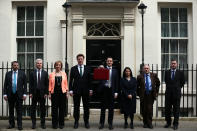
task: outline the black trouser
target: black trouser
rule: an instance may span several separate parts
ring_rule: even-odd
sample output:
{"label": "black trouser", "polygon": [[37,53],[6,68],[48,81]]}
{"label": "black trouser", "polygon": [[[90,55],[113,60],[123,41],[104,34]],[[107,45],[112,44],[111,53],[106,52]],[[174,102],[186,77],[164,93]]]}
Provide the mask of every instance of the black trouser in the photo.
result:
{"label": "black trouser", "polygon": [[73,115],[76,122],[78,122],[79,118],[80,110],[80,106],[81,96],[82,98],[84,113],[84,117],[83,115],[84,121],[85,123],[89,122],[89,94],[83,95],[78,94],[74,94],[73,96],[74,106],[74,113]]}
{"label": "black trouser", "polygon": [[62,94],[64,93],[55,93],[51,95],[52,107],[52,125],[53,127],[57,127],[59,123],[59,126],[64,126],[64,119],[66,106],[66,102],[67,96],[66,98],[66,93]]}
{"label": "black trouser", "polygon": [[112,89],[108,87],[104,87],[104,91],[101,97],[101,109],[100,120],[100,124],[104,124],[105,122],[105,111],[108,107],[108,124],[111,124],[112,126],[113,122],[114,108],[114,96],[112,94]]}
{"label": "black trouser", "polygon": [[17,116],[17,123],[18,127],[22,127],[22,107],[23,99],[18,97],[17,92],[14,94],[11,93],[11,94],[8,99],[9,107],[9,124],[13,126],[15,126],[15,122],[14,111],[14,107],[16,108]]}
{"label": "black trouser", "polygon": [[180,98],[179,96],[181,95],[177,95],[169,92],[170,93],[166,93],[165,96],[165,119],[168,125],[169,124],[170,126],[171,122],[171,111],[173,105],[173,110],[174,120],[173,125],[178,125],[179,118],[180,108]]}
{"label": "black trouser", "polygon": [[129,117],[130,117],[131,122],[133,125],[133,122],[134,114],[131,114],[127,115],[129,114],[124,114],[125,123],[127,123],[128,116]]}
{"label": "black trouser", "polygon": [[148,94],[145,93],[144,96],[143,101],[141,98],[140,103],[141,108],[143,119],[143,123],[147,125],[152,125],[153,110],[153,104],[154,102],[153,95],[152,93]]}
{"label": "black trouser", "polygon": [[41,125],[45,124],[45,116],[46,112],[45,105],[45,99],[43,95],[41,97],[40,92],[38,89],[36,92],[36,94],[33,94],[32,102],[31,113],[32,124],[34,124],[35,126],[36,122],[36,108],[38,101],[40,105],[40,113]]}

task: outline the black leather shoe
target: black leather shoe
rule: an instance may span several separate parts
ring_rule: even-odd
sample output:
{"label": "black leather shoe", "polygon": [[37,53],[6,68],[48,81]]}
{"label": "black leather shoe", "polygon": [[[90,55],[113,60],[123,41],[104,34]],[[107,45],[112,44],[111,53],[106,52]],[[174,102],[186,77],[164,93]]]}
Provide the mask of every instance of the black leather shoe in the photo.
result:
{"label": "black leather shoe", "polygon": [[85,124],[85,128],[89,129],[90,127],[89,123],[87,121]]}
{"label": "black leather shoe", "polygon": [[42,129],[46,129],[46,128],[45,124],[42,124],[41,127]]}
{"label": "black leather shoe", "polygon": [[77,129],[78,127],[78,122],[75,122],[74,125],[74,129]]}
{"label": "black leather shoe", "polygon": [[57,129],[58,127],[57,126],[53,126],[53,129]]}
{"label": "black leather shoe", "polygon": [[128,123],[126,122],[125,121],[124,126],[125,129],[128,128]]}
{"label": "black leather shoe", "polygon": [[176,126],[175,124],[173,127],[174,130],[177,130],[178,128],[177,124]]}
{"label": "black leather shoe", "polygon": [[168,124],[167,124],[163,127],[166,128],[168,128],[172,125]]}
{"label": "black leather shoe", "polygon": [[23,128],[22,127],[18,127],[18,130],[23,130]]}
{"label": "black leather shoe", "polygon": [[7,129],[11,129],[15,127],[14,125],[9,125]]}
{"label": "black leather shoe", "polygon": [[145,124],[144,123],[143,128],[148,128],[147,124]]}
{"label": "black leather shoe", "polygon": [[104,124],[100,124],[99,129],[103,129],[104,128]]}
{"label": "black leather shoe", "polygon": [[32,129],[36,129],[36,125],[34,124],[32,124]]}
{"label": "black leather shoe", "polygon": [[130,128],[133,129],[134,129],[133,123],[130,123]]}
{"label": "black leather shoe", "polygon": [[62,129],[64,128],[64,125],[60,125],[59,128]]}
{"label": "black leather shoe", "polygon": [[112,124],[109,124],[109,130],[113,130],[113,128]]}
{"label": "black leather shoe", "polygon": [[153,125],[151,124],[147,126],[149,127],[147,128],[153,129]]}

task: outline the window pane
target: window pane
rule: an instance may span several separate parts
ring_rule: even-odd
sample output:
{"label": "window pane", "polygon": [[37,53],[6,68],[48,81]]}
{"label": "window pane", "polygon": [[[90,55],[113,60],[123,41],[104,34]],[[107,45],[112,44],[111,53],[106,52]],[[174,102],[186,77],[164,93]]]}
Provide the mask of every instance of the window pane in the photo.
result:
{"label": "window pane", "polygon": [[36,59],[41,58],[39,59],[43,59],[43,54],[39,53],[37,54],[36,55]]}
{"label": "window pane", "polygon": [[18,54],[17,57],[17,61],[18,61],[21,68],[24,68],[25,66],[25,55],[23,54]]}
{"label": "window pane", "polygon": [[179,55],[179,63],[182,68],[183,66],[186,67],[187,63],[187,55]]}
{"label": "window pane", "polygon": [[17,39],[17,52],[25,52],[25,39]]}
{"label": "window pane", "polygon": [[176,23],[171,23],[171,37],[178,37],[178,24]]}
{"label": "window pane", "polygon": [[26,25],[26,36],[34,36],[34,22],[27,22]]}
{"label": "window pane", "polygon": [[34,52],[34,39],[27,39],[27,52]]}
{"label": "window pane", "polygon": [[169,53],[169,40],[162,40],[161,43],[162,43],[161,46],[162,50],[160,51],[163,53]]}
{"label": "window pane", "polygon": [[37,21],[36,24],[36,30],[35,28],[36,32],[36,36],[43,36],[43,21]]}
{"label": "window pane", "polygon": [[165,54],[167,55],[162,55],[162,59],[161,57],[162,61],[161,63],[162,65],[161,64],[162,67],[163,68],[168,68],[169,66],[169,54]]}
{"label": "window pane", "polygon": [[171,55],[170,60],[175,59],[178,63],[178,55]]}
{"label": "window pane", "polygon": [[187,8],[180,8],[179,11],[179,16],[180,22],[187,22]]}
{"label": "window pane", "polygon": [[187,55],[187,40],[179,40],[179,52],[182,53],[186,53]]}
{"label": "window pane", "polygon": [[31,6],[27,7],[27,20],[34,20],[34,7],[29,7]]}
{"label": "window pane", "polygon": [[34,65],[34,54],[27,54],[27,67],[28,67],[32,68]]}
{"label": "window pane", "polygon": [[161,26],[161,30],[162,32],[161,33],[162,37],[169,37],[169,23],[162,23]]}
{"label": "window pane", "polygon": [[24,36],[25,34],[25,22],[17,22],[17,36]]}
{"label": "window pane", "polygon": [[43,39],[36,39],[36,52],[43,52]]}
{"label": "window pane", "polygon": [[187,37],[188,36],[187,29],[187,23],[180,23],[180,37]]}
{"label": "window pane", "polygon": [[171,8],[170,11],[170,21],[173,22],[178,22],[178,8]]}
{"label": "window pane", "polygon": [[169,8],[161,8],[161,21],[164,22],[169,22]]}
{"label": "window pane", "polygon": [[25,20],[25,7],[18,7],[17,10],[17,20]]}
{"label": "window pane", "polygon": [[42,6],[37,6],[36,9],[36,20],[43,20],[44,18],[44,7]]}
{"label": "window pane", "polygon": [[170,43],[170,53],[178,53],[178,40],[171,40]]}

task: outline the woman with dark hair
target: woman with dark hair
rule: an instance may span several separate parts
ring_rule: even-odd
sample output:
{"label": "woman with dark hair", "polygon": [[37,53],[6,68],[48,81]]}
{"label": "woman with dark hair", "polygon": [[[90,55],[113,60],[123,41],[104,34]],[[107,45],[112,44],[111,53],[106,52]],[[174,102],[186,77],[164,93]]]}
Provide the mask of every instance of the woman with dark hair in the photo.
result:
{"label": "woman with dark hair", "polygon": [[132,76],[132,72],[130,68],[128,67],[126,67],[123,72],[123,79],[122,77],[120,81],[120,85],[122,92],[122,98],[123,110],[125,122],[124,124],[124,128],[127,128],[128,126],[127,118],[130,117],[131,120],[130,127],[132,129],[134,128],[133,123],[134,114],[136,111],[136,93],[137,83],[136,78]]}
{"label": "woman with dark hair", "polygon": [[49,99],[51,99],[52,105],[52,127],[55,129],[57,129],[59,124],[59,128],[62,129],[64,128],[64,117],[66,106],[66,100],[68,96],[67,95],[68,90],[67,77],[66,73],[62,71],[62,62],[60,61],[56,61],[54,65],[55,71],[50,74],[49,77]]}

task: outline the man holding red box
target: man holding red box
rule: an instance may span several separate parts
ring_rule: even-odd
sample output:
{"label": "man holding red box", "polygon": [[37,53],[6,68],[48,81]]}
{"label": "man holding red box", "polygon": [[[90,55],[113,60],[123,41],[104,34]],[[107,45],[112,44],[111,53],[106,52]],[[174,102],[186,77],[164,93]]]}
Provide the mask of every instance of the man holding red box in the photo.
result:
{"label": "man holding red box", "polygon": [[114,105],[114,99],[116,99],[118,95],[118,75],[117,70],[112,68],[113,63],[113,59],[112,57],[108,57],[106,61],[107,67],[105,68],[109,70],[109,79],[107,80],[102,80],[99,89],[100,87],[101,93],[101,109],[100,120],[100,124],[99,129],[103,129],[104,128],[105,116],[105,111],[108,107],[108,119],[109,129],[112,130],[113,128],[113,123]]}

